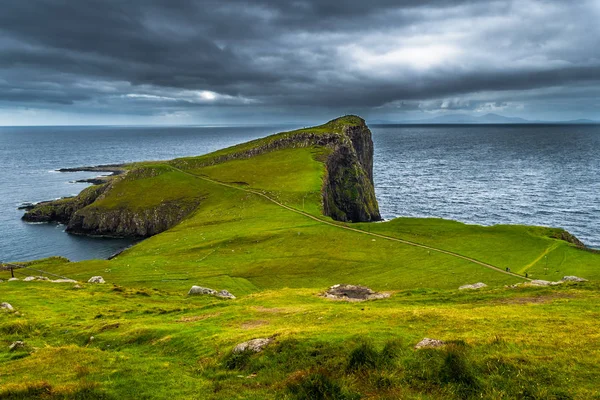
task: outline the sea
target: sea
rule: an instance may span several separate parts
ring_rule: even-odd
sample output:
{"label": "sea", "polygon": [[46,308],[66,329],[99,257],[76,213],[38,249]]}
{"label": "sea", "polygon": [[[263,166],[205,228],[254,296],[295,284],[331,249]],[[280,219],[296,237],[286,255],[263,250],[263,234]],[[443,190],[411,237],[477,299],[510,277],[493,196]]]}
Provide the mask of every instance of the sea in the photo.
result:
{"label": "sea", "polygon": [[[404,216],[417,217],[436,217],[483,225],[506,224],[545,225],[565,228],[591,247],[600,248],[600,125],[372,125],[374,148],[374,176],[376,193],[382,215],[386,219]],[[21,222],[21,204],[75,195],[88,185],[74,181],[98,176],[92,172],[56,172],[61,168],[151,160],[160,160],[203,154],[294,127],[288,126],[218,127],[101,127],[0,127],[0,261],[22,261],[57,255],[74,260],[105,258],[134,243],[130,240],[86,237],[64,233],[65,226],[58,224],[32,224]]]}

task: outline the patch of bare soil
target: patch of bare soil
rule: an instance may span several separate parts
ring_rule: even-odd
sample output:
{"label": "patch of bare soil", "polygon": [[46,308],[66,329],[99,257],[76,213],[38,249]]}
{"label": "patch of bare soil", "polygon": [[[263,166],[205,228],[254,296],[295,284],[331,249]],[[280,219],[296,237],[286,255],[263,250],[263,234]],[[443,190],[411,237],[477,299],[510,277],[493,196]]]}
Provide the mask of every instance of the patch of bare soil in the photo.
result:
{"label": "patch of bare soil", "polygon": [[548,303],[554,300],[564,298],[571,298],[575,297],[574,295],[561,293],[557,293],[555,294],[536,296],[518,297],[499,299],[495,302],[502,304],[535,304]]}

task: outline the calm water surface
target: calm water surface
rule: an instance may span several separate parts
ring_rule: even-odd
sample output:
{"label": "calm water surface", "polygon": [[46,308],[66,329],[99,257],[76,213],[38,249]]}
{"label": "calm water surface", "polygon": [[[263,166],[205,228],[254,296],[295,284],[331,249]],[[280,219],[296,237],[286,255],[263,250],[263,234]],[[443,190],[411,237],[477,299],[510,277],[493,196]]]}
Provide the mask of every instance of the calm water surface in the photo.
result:
{"label": "calm water surface", "polygon": [[[596,154],[600,144],[600,126],[372,126],[375,148],[375,183],[382,214],[386,219],[400,216],[439,217],[486,225],[506,223],[558,226],[566,228],[589,245],[600,248],[600,157]],[[124,240],[85,238],[64,233],[64,226],[52,224],[27,224],[20,221],[21,212],[16,207],[24,202],[33,202],[77,194],[86,185],[72,182],[79,179],[93,177],[95,173],[55,173],[57,168],[148,160],[158,160],[205,153],[280,131],[289,127],[64,127],[0,128],[0,260],[24,260],[60,254],[74,260],[107,257],[132,242]]]}

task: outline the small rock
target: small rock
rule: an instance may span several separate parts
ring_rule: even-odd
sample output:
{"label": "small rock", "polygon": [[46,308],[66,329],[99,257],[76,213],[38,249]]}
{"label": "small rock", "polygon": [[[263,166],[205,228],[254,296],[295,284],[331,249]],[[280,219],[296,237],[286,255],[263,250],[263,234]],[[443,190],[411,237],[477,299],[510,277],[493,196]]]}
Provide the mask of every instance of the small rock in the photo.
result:
{"label": "small rock", "polygon": [[78,284],[77,284],[73,286],[73,289],[80,289],[83,287]]}
{"label": "small rock", "polygon": [[428,348],[436,348],[444,346],[446,343],[443,341],[435,339],[427,338],[425,338],[415,345],[415,349]]}
{"label": "small rock", "polygon": [[563,282],[585,282],[588,280],[586,279],[575,276],[565,276],[560,280]]}
{"label": "small rock", "polygon": [[29,276],[25,278],[22,280],[25,282],[35,281],[37,279],[33,276]]}
{"label": "small rock", "polygon": [[188,293],[188,295],[216,295],[217,291],[212,289],[198,286],[192,286]]}
{"label": "small rock", "polygon": [[533,280],[529,282],[529,285],[534,286],[549,286],[553,283],[552,282],[544,280]]}
{"label": "small rock", "polygon": [[[55,283],[77,283],[77,281],[72,279],[57,279],[50,282]],[[98,283],[102,283],[104,282],[100,282]]]}
{"label": "small rock", "polygon": [[13,351],[24,348],[25,346],[24,342],[22,341],[14,341],[9,347],[9,351]]}
{"label": "small rock", "polygon": [[19,278],[10,278],[8,281],[8,282],[15,281],[19,281]]}
{"label": "small rock", "polygon": [[388,298],[390,295],[387,293],[378,293],[365,286],[342,284],[336,284],[328,289],[323,295],[325,297],[331,299],[350,301],[361,301]]}
{"label": "small rock", "polygon": [[12,305],[6,302],[2,302],[0,305],[0,308],[5,309],[9,311],[13,311],[14,309]]}
{"label": "small rock", "polygon": [[105,282],[102,276],[92,276],[88,281],[88,283],[104,284]]}
{"label": "small rock", "polygon": [[228,291],[226,290],[220,290],[216,295],[217,297],[229,299],[236,299],[236,297]]}
{"label": "small rock", "polygon": [[250,340],[239,344],[234,348],[233,353],[239,353],[247,351],[258,352],[262,351],[262,349],[274,341],[274,338],[259,338]]}
{"label": "small rock", "polygon": [[464,285],[459,287],[459,290],[472,289],[478,289],[483,288],[488,286],[485,283],[479,282],[474,284],[470,284]]}

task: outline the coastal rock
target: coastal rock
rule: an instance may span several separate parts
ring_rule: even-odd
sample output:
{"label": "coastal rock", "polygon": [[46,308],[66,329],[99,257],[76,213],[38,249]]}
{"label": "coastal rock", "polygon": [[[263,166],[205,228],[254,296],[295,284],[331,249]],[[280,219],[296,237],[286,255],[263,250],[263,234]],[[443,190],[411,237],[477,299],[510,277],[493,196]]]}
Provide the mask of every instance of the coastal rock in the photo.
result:
{"label": "coastal rock", "polygon": [[25,343],[22,341],[14,341],[9,347],[9,351],[15,351],[21,349],[25,347]]}
{"label": "coastal rock", "polygon": [[444,346],[446,343],[443,341],[437,339],[425,338],[415,345],[415,349],[428,348],[436,348]]}
{"label": "coastal rock", "polygon": [[259,352],[263,350],[267,346],[274,341],[273,337],[269,338],[259,338],[250,340],[246,342],[241,343],[235,346],[233,353],[241,353],[247,351],[255,352]]}
{"label": "coastal rock", "polygon": [[329,288],[323,295],[325,297],[331,299],[349,301],[360,301],[380,299],[386,298],[390,296],[388,293],[378,293],[365,286],[344,284],[338,284]]}
{"label": "coastal rock", "polygon": [[215,295],[218,297],[230,299],[236,299],[236,297],[228,291],[226,290],[221,290]]}
{"label": "coastal rock", "polygon": [[464,285],[459,287],[459,290],[472,289],[478,289],[483,288],[488,286],[485,283],[479,282],[474,284],[470,284]]}
{"label": "coastal rock", "polygon": [[109,183],[104,185],[96,186],[85,188],[78,196],[72,197],[62,198],[58,200],[41,202],[37,204],[23,215],[22,220],[29,222],[56,222],[68,224],[73,215],[78,211],[91,204],[103,194],[110,186]]}
{"label": "coastal rock", "polygon": [[12,305],[6,302],[2,302],[0,305],[0,308],[10,311],[14,311],[14,309]]}
{"label": "coastal rock", "polygon": [[105,281],[102,276],[92,276],[88,281],[88,283],[100,284],[104,284],[105,282]]}
{"label": "coastal rock", "polygon": [[565,276],[560,280],[563,282],[587,282],[587,279],[582,278],[575,276]]}

